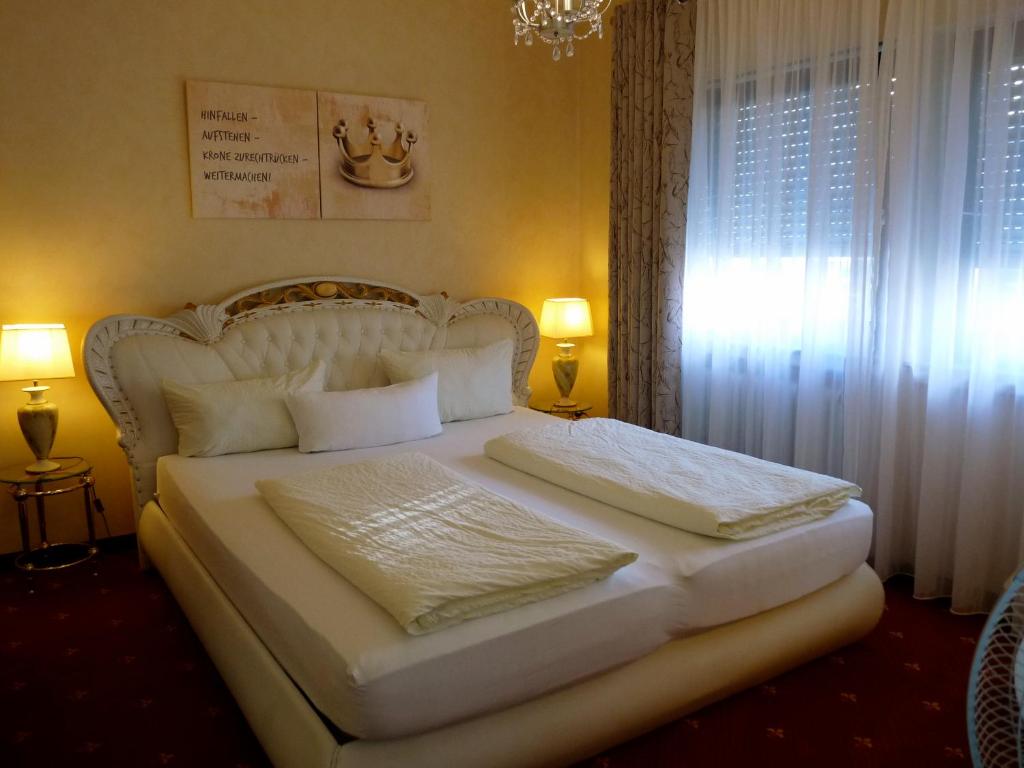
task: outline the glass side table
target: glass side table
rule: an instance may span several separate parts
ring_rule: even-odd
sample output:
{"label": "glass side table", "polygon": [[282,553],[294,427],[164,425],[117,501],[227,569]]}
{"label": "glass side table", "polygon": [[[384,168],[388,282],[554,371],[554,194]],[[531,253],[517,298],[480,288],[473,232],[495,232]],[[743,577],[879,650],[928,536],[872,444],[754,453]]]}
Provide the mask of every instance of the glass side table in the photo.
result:
{"label": "glass side table", "polygon": [[561,406],[553,401],[544,401],[537,403],[529,403],[531,409],[571,420],[577,420],[588,417],[588,412],[593,408],[592,404],[584,402],[579,402],[572,406]]}
{"label": "glass side table", "polygon": [[[28,474],[22,465],[0,468],[0,483],[6,484],[17,505],[23,553],[16,558],[17,567],[26,571],[46,571],[69,567],[92,558],[97,552],[94,521],[95,495],[91,463],[80,457],[55,457],[60,467],[53,471],[40,474]],[[88,543],[49,543],[46,528],[46,499],[81,490],[88,531]],[[28,515],[29,499],[34,499],[41,543],[35,548],[31,548]]]}

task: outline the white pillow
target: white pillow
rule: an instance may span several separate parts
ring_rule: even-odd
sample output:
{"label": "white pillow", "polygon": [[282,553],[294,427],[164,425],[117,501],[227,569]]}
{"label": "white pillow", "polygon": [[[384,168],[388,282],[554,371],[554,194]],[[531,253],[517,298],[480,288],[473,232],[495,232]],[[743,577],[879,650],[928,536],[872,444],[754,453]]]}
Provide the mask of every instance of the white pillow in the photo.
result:
{"label": "white pillow", "polygon": [[475,419],[509,412],[513,409],[511,368],[513,343],[510,339],[497,342],[485,347],[417,352],[386,350],[381,352],[381,358],[387,375],[392,383],[419,378],[433,372],[438,372],[438,402],[441,422]]}
{"label": "white pillow", "polygon": [[287,396],[286,401],[299,435],[298,449],[303,453],[373,447],[432,437],[442,432],[437,403],[437,373],[422,378],[389,386],[345,391],[303,392]]}
{"label": "white pillow", "polygon": [[183,456],[211,456],[296,446],[298,435],[285,401],[286,394],[303,391],[323,391],[326,367],[322,361],[316,360],[304,369],[276,377],[200,384],[188,384],[167,380],[162,381],[163,394],[178,434],[178,453]]}

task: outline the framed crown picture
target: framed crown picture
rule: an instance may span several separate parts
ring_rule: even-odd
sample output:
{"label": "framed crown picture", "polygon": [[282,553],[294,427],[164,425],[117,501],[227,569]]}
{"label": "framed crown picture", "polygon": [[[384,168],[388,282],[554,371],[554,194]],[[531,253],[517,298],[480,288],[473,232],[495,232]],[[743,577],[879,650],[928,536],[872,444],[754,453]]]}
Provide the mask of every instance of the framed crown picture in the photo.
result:
{"label": "framed crown picture", "polygon": [[397,219],[426,220],[430,218],[430,138],[426,103],[414,100],[341,94],[318,91],[318,120],[321,216],[325,219]]}

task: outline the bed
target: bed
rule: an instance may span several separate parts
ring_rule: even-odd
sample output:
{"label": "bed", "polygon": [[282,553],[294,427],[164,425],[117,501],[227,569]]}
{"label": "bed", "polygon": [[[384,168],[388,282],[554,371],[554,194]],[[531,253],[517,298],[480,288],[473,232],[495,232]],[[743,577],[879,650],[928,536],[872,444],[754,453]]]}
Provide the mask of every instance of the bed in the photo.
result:
{"label": "bed", "polygon": [[[287,280],[243,291],[216,305],[193,306],[166,319],[114,316],[94,324],[85,340],[85,363],[91,384],[115,423],[132,475],[141,557],[160,570],[275,766],[476,766],[562,765],[578,760],[859,638],[873,627],[882,612],[882,586],[865,562],[871,537],[871,511],[855,500],[824,520],[744,542],[721,541],[666,527],[519,472],[482,455],[487,439],[554,418],[528,409],[528,375],[538,347],[537,325],[527,308],[502,298],[457,302],[443,295],[421,297],[399,287],[330,276]],[[420,451],[482,485],[554,520],[625,545],[640,555],[637,562],[597,584],[420,637],[409,637],[377,606],[301,545],[255,491],[254,481],[410,450]],[[394,446],[312,454],[283,449],[199,459],[176,456],[176,434],[159,391],[162,377],[208,382],[279,375],[321,359],[328,364],[327,389],[351,389],[388,383],[377,357],[382,349],[424,350],[478,347],[511,338],[514,411],[504,415],[447,424],[441,436]]]}

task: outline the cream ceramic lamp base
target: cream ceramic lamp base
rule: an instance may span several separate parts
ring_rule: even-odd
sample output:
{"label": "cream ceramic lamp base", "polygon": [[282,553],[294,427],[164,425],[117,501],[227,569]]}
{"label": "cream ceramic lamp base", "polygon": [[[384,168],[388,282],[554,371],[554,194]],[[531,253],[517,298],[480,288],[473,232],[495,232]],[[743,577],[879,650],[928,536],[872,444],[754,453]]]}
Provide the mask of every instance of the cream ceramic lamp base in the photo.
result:
{"label": "cream ceramic lamp base", "polygon": [[571,407],[577,405],[577,401],[569,398],[575,383],[579,369],[579,360],[572,356],[576,345],[566,340],[555,345],[559,348],[559,355],[552,359],[552,367],[557,388],[561,396],[554,404],[560,407]]}
{"label": "cream ceramic lamp base", "polygon": [[55,437],[58,421],[58,409],[56,405],[46,400],[44,394],[50,388],[35,381],[32,387],[22,388],[30,397],[30,401],[18,408],[18,421],[25,439],[37,460],[25,468],[28,473],[39,474],[54,471],[60,467],[59,463],[48,459]]}

